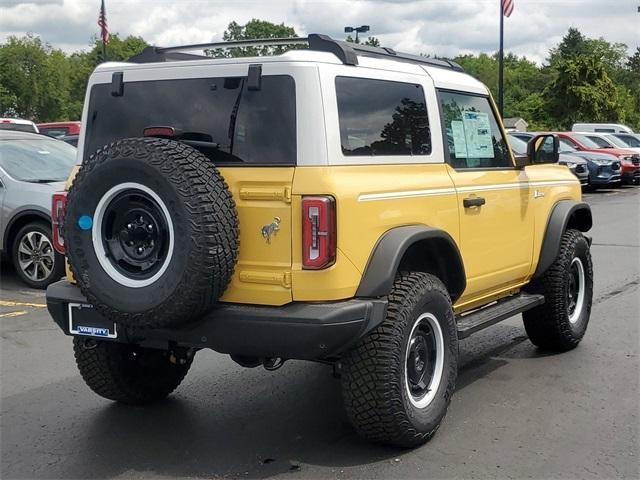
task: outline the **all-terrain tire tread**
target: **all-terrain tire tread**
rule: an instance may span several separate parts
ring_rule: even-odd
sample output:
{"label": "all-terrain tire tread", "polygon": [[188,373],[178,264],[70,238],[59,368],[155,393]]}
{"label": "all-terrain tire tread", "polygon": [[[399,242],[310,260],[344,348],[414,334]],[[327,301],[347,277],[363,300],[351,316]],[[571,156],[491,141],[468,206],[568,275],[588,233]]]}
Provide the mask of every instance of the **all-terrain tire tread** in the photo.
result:
{"label": "all-terrain tire tread", "polygon": [[[552,264],[539,280],[533,283],[529,290],[533,292],[543,294],[545,298],[545,303],[523,313],[524,326],[528,336],[533,344],[543,349],[559,351],[565,351],[573,349],[580,343],[582,336],[576,336],[569,326],[566,302],[566,274],[572,260],[576,246],[579,242],[588,243],[580,231],[569,228],[563,235],[558,255]],[[585,275],[589,282],[593,277],[593,268],[591,256],[587,247],[585,271]],[[591,308],[591,289],[589,289],[585,305],[587,318]]]}
{"label": "all-terrain tire tread", "polygon": [[85,260],[85,253],[79,242],[68,241],[68,255],[71,270],[88,302],[95,306],[104,317],[113,319],[125,325],[140,327],[167,326],[198,317],[213,307],[228,285],[233,274],[239,251],[239,222],[234,200],[225,180],[211,161],[195,149],[179,142],[156,138],[134,138],[115,141],[103,147],[86,159],[74,180],[68,194],[68,204],[79,201],[77,188],[93,171],[96,167],[114,158],[129,156],[143,158],[170,180],[185,203],[191,232],[187,267],[181,279],[176,279],[177,287],[158,307],[142,312],[123,312],[104,303],[94,294],[85,275],[88,266]]}
{"label": "all-terrain tire tread", "polygon": [[164,399],[178,387],[186,375],[192,363],[191,359],[183,364],[172,364],[167,361],[167,365],[162,365],[154,375],[147,375],[142,383],[133,376],[132,372],[128,371],[122,361],[122,357],[118,349],[125,347],[119,343],[97,342],[93,348],[85,348],[85,338],[75,337],[73,341],[76,364],[85,383],[97,394],[105,398],[126,404],[139,405],[147,404]]}
{"label": "all-terrain tire tread", "polygon": [[[439,425],[427,432],[418,432],[411,424],[406,415],[402,397],[402,385],[393,381],[401,376],[403,344],[403,327],[414,320],[408,316],[419,298],[427,292],[434,290],[451,302],[448,292],[442,282],[437,278],[429,274],[418,272],[398,273],[391,293],[388,297],[387,317],[379,326],[359,342],[342,360],[341,378],[344,404],[347,414],[358,433],[367,439],[377,443],[406,447],[412,447],[425,443],[434,435]],[[452,361],[447,367],[452,370],[449,378],[454,379],[448,386],[446,394],[447,407],[455,388],[455,380],[457,373],[457,361]],[[452,310],[447,323],[450,327],[450,334],[457,338]]]}

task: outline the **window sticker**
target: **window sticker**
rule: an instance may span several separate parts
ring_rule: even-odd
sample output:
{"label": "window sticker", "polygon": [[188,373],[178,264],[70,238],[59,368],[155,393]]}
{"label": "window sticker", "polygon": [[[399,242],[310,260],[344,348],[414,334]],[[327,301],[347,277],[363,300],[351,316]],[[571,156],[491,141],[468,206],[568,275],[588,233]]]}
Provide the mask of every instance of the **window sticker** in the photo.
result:
{"label": "window sticker", "polygon": [[490,122],[489,121],[489,115],[485,113],[472,111],[465,111],[462,116],[466,143],[467,158],[494,158],[494,153]]}
{"label": "window sticker", "polygon": [[451,126],[452,132],[453,142],[455,153],[455,157],[459,159],[463,158],[467,158],[467,145],[465,135],[463,121],[451,121]]}

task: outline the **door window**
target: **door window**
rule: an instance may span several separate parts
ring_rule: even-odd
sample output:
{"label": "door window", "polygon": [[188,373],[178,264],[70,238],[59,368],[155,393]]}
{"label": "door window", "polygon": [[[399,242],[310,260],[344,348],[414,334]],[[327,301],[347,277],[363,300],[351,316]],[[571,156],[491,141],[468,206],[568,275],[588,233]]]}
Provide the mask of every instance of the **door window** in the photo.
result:
{"label": "door window", "polygon": [[406,155],[427,155],[431,153],[431,140],[424,92],[421,86],[416,84],[350,77],[339,77],[335,79],[342,150],[345,156]]}
{"label": "door window", "polygon": [[449,155],[449,162],[455,169],[478,168],[506,168],[513,167],[508,146],[497,123],[496,118],[487,97],[458,93],[441,91],[439,94]]}

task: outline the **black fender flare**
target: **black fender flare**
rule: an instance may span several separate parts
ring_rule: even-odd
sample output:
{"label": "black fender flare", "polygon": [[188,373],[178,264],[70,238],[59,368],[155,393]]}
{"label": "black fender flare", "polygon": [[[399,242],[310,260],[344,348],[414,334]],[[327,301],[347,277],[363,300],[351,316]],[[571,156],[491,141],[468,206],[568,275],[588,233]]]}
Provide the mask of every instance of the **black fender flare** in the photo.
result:
{"label": "black fender flare", "polygon": [[562,237],[567,228],[573,228],[585,232],[591,229],[592,225],[592,216],[590,207],[587,203],[570,200],[561,200],[555,204],[549,216],[547,223],[537,266],[532,278],[535,279],[543,275],[548,268],[552,265],[559,252]]}
{"label": "black fender flare", "polygon": [[37,217],[38,219],[50,224],[51,222],[51,217],[39,210],[35,209],[27,209],[17,213],[10,219],[5,228],[3,237],[2,242],[1,250],[9,251],[10,244],[8,243],[12,240],[10,236],[15,225],[23,219],[27,217]]}
{"label": "black fender flare", "polygon": [[[378,297],[387,295],[391,292],[397,271],[410,248],[415,248],[416,257],[411,264],[419,271],[428,271],[435,274],[442,280],[454,302],[461,296],[466,286],[466,278],[463,260],[457,245],[453,239],[446,231],[424,225],[411,225],[393,228],[384,233],[378,241],[369,259],[364,273],[356,293],[356,297]],[[435,255],[420,255],[423,251],[420,246],[427,248]],[[430,269],[424,261],[428,262]]]}

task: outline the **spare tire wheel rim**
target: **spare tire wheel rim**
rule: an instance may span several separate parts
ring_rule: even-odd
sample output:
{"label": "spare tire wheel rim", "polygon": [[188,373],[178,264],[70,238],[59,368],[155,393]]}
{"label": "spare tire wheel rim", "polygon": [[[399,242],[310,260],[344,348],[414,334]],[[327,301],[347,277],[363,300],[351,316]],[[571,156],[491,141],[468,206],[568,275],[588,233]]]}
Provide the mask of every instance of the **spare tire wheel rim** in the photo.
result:
{"label": "spare tire wheel rim", "polygon": [[584,303],[585,293],[585,276],[584,267],[579,257],[574,257],[570,265],[568,279],[567,294],[569,323],[575,324],[581,316]]}
{"label": "spare tire wheel rim", "polygon": [[409,400],[414,407],[421,409],[427,407],[434,399],[441,383],[444,367],[444,342],[443,333],[439,323],[434,315],[430,313],[424,313],[418,317],[412,328],[406,350],[405,371],[405,385]]}
{"label": "spare tire wheel rim", "polygon": [[165,203],[152,189],[139,183],[127,182],[115,186],[106,192],[97,204],[92,225],[92,242],[98,260],[104,271],[111,279],[124,286],[134,288],[146,287],[157,281],[164,273],[170,264],[174,249],[174,225]]}

